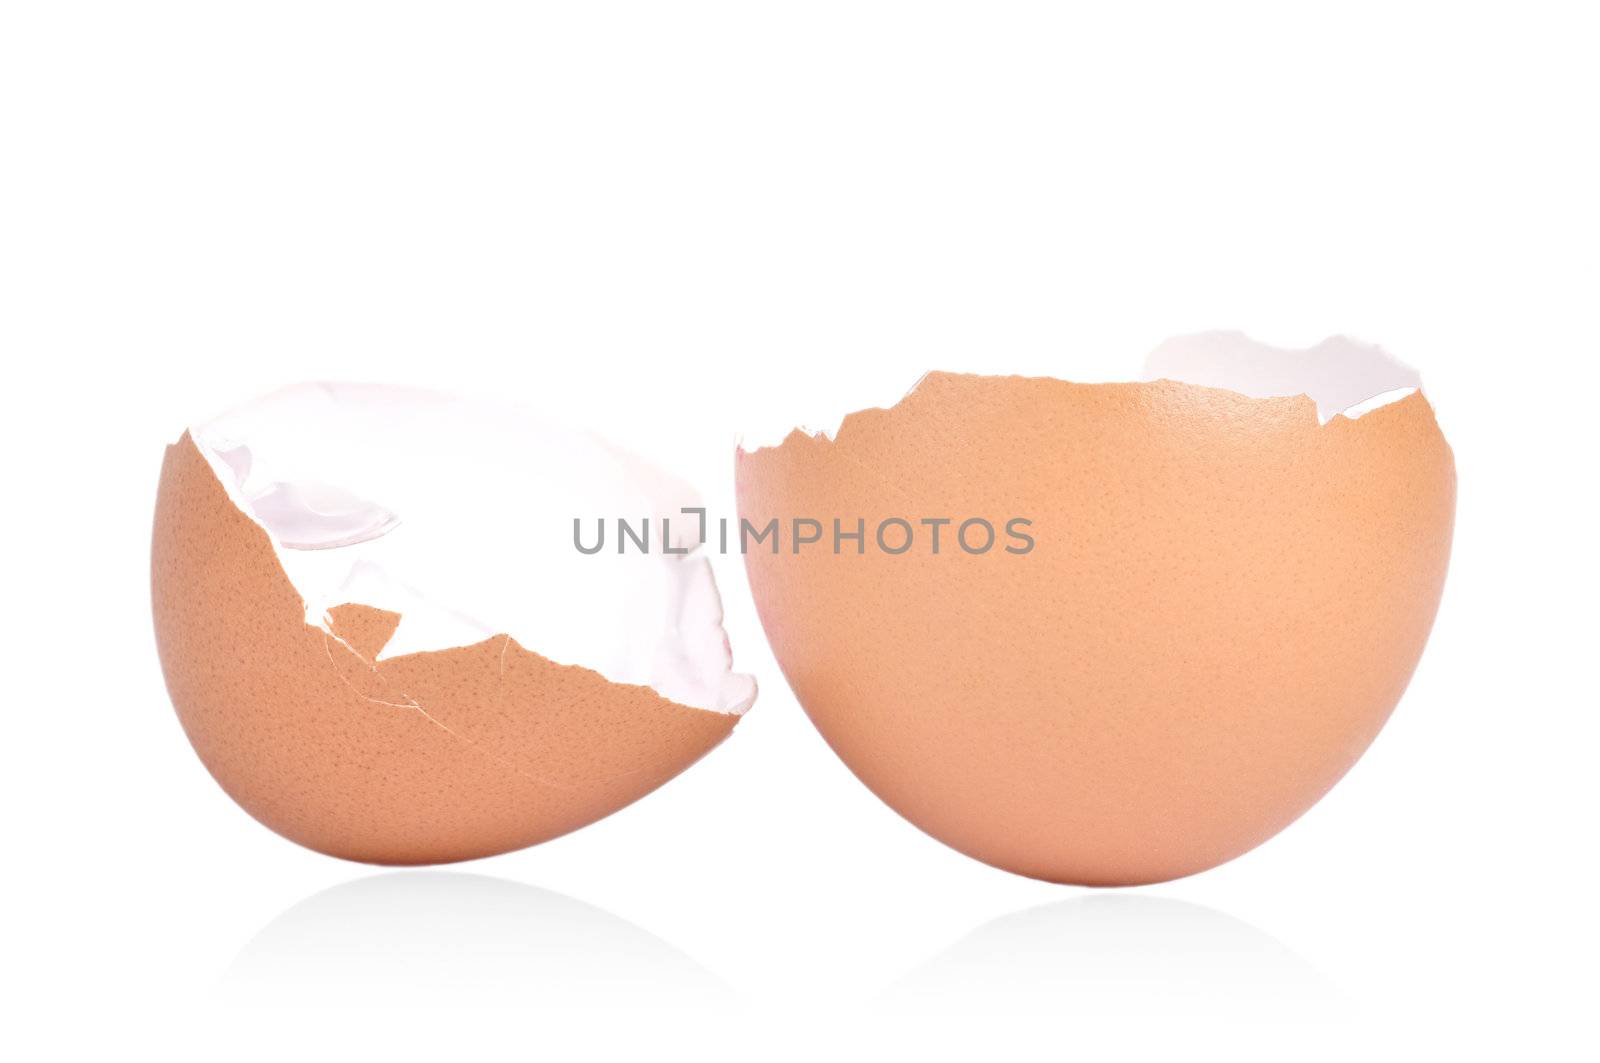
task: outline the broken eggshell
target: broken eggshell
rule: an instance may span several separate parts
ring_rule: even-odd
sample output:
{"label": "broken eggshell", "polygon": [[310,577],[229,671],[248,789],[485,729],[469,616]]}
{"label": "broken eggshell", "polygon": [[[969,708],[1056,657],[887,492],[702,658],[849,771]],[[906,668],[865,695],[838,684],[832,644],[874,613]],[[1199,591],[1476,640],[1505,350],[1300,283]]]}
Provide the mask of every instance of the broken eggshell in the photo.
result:
{"label": "broken eggshell", "polygon": [[490,855],[541,842],[595,821],[662,785],[725,738],[756,696],[752,678],[734,673],[709,563],[676,528],[672,543],[687,554],[580,555],[570,537],[575,518],[671,516],[696,500],[688,488],[589,434],[542,427],[519,412],[398,387],[311,384],[284,389],[189,431],[166,452],[157,500],[152,552],[152,591],[157,642],[172,701],[195,751],[226,792],[266,826],[307,847],[344,858],[384,864],[436,863]]}
{"label": "broken eggshell", "polygon": [[[1407,686],[1437,611],[1450,551],[1455,499],[1454,461],[1414,372],[1373,346],[1335,338],[1307,351],[1277,351],[1230,332],[1170,340],[1152,355],[1144,383],[1080,384],[1054,379],[930,373],[894,407],[852,413],[834,434],[794,432],[780,445],[737,453],[739,516],[758,528],[803,517],[865,530],[864,541],[759,544],[745,554],[752,591],[773,651],[800,702],[830,745],[871,790],[924,831],[981,861],[1039,879],[1099,886],[1159,882],[1211,868],[1262,843],[1308,809],[1351,767],[1375,736]],[[988,550],[968,552],[957,525],[973,517],[1002,530],[1015,517],[1032,545],[1001,530]],[[912,542],[894,522],[884,549],[874,531],[897,519],[912,525]],[[925,520],[951,520],[937,549]]]}

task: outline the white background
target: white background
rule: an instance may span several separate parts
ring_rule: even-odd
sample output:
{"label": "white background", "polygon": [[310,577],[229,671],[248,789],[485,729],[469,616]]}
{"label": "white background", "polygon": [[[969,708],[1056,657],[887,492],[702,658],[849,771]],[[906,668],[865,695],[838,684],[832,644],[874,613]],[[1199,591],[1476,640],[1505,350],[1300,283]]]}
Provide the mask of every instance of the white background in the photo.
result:
{"label": "white background", "polygon": [[[10,3],[0,9],[0,387],[4,400],[4,962],[7,1057],[153,1049],[165,1057],[564,1058],[597,1049],[650,1057],[1413,1054],[1444,1049],[1595,1057],[1595,418],[1600,282],[1597,33],[1578,4],[449,3]],[[858,785],[805,720],[768,653],[737,564],[719,567],[738,666],[759,675],[764,694],[729,742],[666,788],[604,822],[544,846],[445,872],[386,873],[304,852],[257,825],[223,796],[188,748],[164,694],[148,618],[147,539],[161,449],[189,423],[279,384],[317,378],[389,380],[515,400],[597,426],[695,481],[728,512],[734,440],[893,400],[930,367],[1126,379],[1164,336],[1217,326],[1297,345],[1343,330],[1378,341],[1421,370],[1459,464],[1456,554],[1436,630],[1409,692],[1373,749],[1329,797],[1274,841],[1227,866],[1163,887],[1098,893],[1028,881],[976,864],[918,833]]]}

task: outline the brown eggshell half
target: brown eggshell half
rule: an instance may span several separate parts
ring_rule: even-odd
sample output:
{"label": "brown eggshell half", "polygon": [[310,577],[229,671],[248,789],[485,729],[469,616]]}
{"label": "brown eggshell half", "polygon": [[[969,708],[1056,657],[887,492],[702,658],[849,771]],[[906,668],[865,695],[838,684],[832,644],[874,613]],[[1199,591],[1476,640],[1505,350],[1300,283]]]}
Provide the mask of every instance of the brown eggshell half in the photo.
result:
{"label": "brown eggshell half", "polygon": [[[1420,391],[1357,418],[1320,423],[1308,397],[1258,399],[1174,382],[1086,385],[1047,379],[931,374],[895,408],[851,414],[833,440],[795,432],[780,446],[737,455],[739,513],[759,529],[770,519],[817,518],[829,532],[795,554],[786,527],[780,553],[752,545],[745,560],[761,620],[792,689],[827,741],[870,789],[921,829],[961,851],[1004,869],[1057,882],[1106,885],[1167,881],[1223,863],[1266,840],[1310,807],[1348,770],[1377,734],[1407,685],[1436,614],[1450,553],[1455,495],[1454,459]],[[919,519],[976,517],[995,523],[997,544],[981,556],[963,553],[946,526],[937,556]],[[891,516],[917,525],[913,549],[896,557],[874,547],[874,527]],[[867,552],[832,553],[832,518],[866,520]],[[1005,520],[1031,518],[1032,552],[1006,553]]]}
{"label": "brown eggshell half", "polygon": [[463,647],[376,660],[401,617],[360,604],[329,610],[329,632],[306,624],[303,602],[285,575],[267,533],[237,507],[187,433],[165,452],[151,549],[155,630],[166,681],[180,720],[199,757],[228,794],[264,825],[309,848],[348,859],[384,864],[438,863],[492,855],[551,839],[615,812],[678,774],[728,735],[739,717],[675,704],[646,687],[613,683],[587,668],[557,664],[501,635]]}

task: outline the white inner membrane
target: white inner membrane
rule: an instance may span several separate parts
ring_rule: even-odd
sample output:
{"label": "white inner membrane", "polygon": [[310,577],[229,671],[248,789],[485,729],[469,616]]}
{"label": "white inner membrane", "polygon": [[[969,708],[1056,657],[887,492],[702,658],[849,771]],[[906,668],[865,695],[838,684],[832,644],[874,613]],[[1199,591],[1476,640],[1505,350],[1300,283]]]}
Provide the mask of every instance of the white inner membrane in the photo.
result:
{"label": "white inner membrane", "polygon": [[1238,331],[1211,331],[1175,337],[1162,343],[1146,357],[1143,373],[1144,380],[1166,379],[1198,386],[1226,389],[1255,398],[1307,395],[1315,402],[1320,423],[1325,424],[1338,414],[1353,418],[1411,394],[1421,388],[1420,374],[1378,346],[1343,336],[1331,336],[1310,349],[1279,348],[1259,342]]}
{"label": "white inner membrane", "polygon": [[[643,685],[679,704],[736,715],[755,700],[755,679],[734,672],[710,563],[700,550],[700,521],[680,510],[701,505],[692,488],[589,433],[545,425],[518,411],[414,389],[376,385],[304,384],[277,391],[190,430],[235,503],[267,531],[288,577],[305,603],[307,623],[327,629],[327,609],[342,603],[364,604],[401,613],[401,623],[379,659],[472,644],[501,633],[558,663],[587,666],[613,682]],[[648,523],[648,553],[628,540],[626,553],[618,550],[618,518],[639,534]],[[587,556],[573,545],[576,518],[585,547],[592,547],[604,522],[604,548]]]}

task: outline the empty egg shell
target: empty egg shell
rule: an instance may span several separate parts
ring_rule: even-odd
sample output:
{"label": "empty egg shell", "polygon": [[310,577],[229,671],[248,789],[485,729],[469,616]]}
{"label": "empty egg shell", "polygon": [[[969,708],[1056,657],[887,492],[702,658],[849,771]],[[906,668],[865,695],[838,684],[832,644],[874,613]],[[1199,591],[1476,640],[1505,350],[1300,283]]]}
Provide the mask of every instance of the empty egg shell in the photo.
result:
{"label": "empty egg shell", "polygon": [[[801,518],[865,529],[865,542],[750,545],[745,561],[760,616],[778,661],[803,707],[835,751],[869,788],[914,824],[960,851],[1002,868],[1051,881],[1099,885],[1149,883],[1187,875],[1227,861],[1273,836],[1318,800],[1359,758],[1390,714],[1418,662],[1442,592],[1452,535],[1456,481],[1452,455],[1411,372],[1374,348],[1336,339],[1306,352],[1274,352],[1227,332],[1175,340],[1152,356],[1151,376],[1191,375],[1235,390],[1164,379],[1122,384],[1076,384],[1054,379],[930,374],[896,406],[850,414],[833,437],[794,432],[780,445],[737,454],[739,515],[756,528]],[[956,536],[960,522],[983,517],[999,534],[989,550],[969,552]],[[1352,419],[1336,413],[1381,393],[1391,400]],[[937,551],[925,520],[949,520]],[[999,531],[1014,517],[1033,545]]]}
{"label": "empty egg shell", "polygon": [[[518,414],[412,390],[348,385],[301,385],[275,394],[184,434],[166,453],[157,499],[152,552],[152,589],[157,644],[174,707],[198,755],[226,792],[262,823],[304,846],[348,859],[387,864],[437,863],[490,855],[541,842],[600,819],[661,785],[726,738],[755,695],[753,680],[734,673],[708,562],[696,553],[583,557],[571,548],[573,518],[676,512],[694,499],[682,486],[589,435],[536,428]],[[454,592],[508,621],[455,612]],[[409,581],[422,577],[452,608],[435,605]]]}

